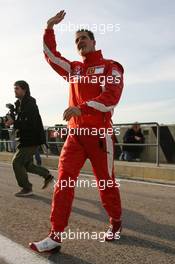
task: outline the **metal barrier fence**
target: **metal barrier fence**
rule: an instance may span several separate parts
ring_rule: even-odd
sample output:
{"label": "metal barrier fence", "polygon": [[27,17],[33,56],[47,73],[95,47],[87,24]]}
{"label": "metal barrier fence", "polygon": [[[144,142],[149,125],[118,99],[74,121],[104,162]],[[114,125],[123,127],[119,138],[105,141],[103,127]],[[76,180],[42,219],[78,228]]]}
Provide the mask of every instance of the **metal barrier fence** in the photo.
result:
{"label": "metal barrier fence", "polygon": [[[57,125],[59,126],[49,127],[46,130],[46,142],[49,148],[53,144],[57,146],[58,147],[58,153],[64,143],[66,137],[66,133],[67,129],[66,125]],[[141,144],[131,143],[125,143],[121,142],[115,143],[115,145],[124,146],[143,146],[156,147],[156,165],[159,166],[159,160],[160,140],[160,127],[158,123],[156,122],[148,122],[144,123],[136,123],[141,126],[153,127],[153,126],[157,128],[156,130],[157,132],[156,143],[145,143]],[[14,133],[14,129],[1,129],[1,131],[8,131],[9,136],[9,140],[2,139],[0,133],[0,152],[1,150],[1,144],[11,144],[11,149],[13,153],[15,150],[15,140],[13,137]],[[113,128],[131,127],[134,123],[124,123],[122,124],[113,124]],[[61,132],[61,137],[60,135],[60,131],[63,131]],[[65,131],[64,133],[62,132]],[[58,137],[58,142],[57,140]]]}
{"label": "metal barrier fence", "polygon": [[2,128],[4,129],[0,129],[0,151],[4,151],[2,150],[5,149],[5,151],[11,152],[15,152],[16,147],[15,134],[13,129],[11,128]]}
{"label": "metal barrier fence", "polygon": [[[156,147],[156,165],[159,166],[160,160],[159,151],[160,153],[160,125],[156,122],[147,122],[143,123],[138,123],[136,124],[142,126],[143,129],[143,126],[151,127],[155,126],[157,128],[156,133],[157,131],[156,143],[138,143],[140,144],[134,143],[115,143],[115,145],[124,146],[143,146]],[[136,123],[133,124],[129,123],[123,123],[121,124],[113,124],[113,127],[130,127]]]}
{"label": "metal barrier fence", "polygon": [[[124,142],[115,143],[115,146],[119,145],[120,146],[141,146],[156,147],[156,165],[159,166],[160,160],[159,156],[160,144],[160,127],[158,123],[156,122],[147,122],[143,123],[136,123],[139,125],[143,127],[143,126],[152,127],[156,127],[157,132],[156,143],[144,143],[140,144],[134,143],[122,143]],[[53,133],[53,134],[62,129],[66,129],[66,126],[62,125],[54,127],[48,127],[46,131],[46,136],[48,145],[51,144],[56,144],[60,146],[62,146],[64,143],[64,141],[60,142],[57,142],[49,141],[49,131],[52,131]],[[123,123],[121,124],[113,124],[113,128],[118,127],[116,128],[126,127],[130,127],[134,124],[132,123]]]}

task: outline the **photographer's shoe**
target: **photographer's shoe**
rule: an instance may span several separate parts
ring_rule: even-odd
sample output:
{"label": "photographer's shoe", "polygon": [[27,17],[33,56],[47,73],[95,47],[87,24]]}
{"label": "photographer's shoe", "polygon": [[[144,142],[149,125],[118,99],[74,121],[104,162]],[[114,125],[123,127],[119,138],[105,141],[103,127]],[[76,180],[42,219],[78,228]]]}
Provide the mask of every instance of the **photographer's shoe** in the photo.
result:
{"label": "photographer's shoe", "polygon": [[112,222],[107,231],[105,234],[105,241],[111,241],[118,240],[120,239],[120,235],[122,228],[122,224],[121,220],[117,221],[110,221]]}
{"label": "photographer's shoe", "polygon": [[59,251],[61,247],[61,237],[60,232],[54,232],[52,231],[49,235],[49,236],[42,240],[38,242],[29,243],[29,247],[34,251],[41,253],[48,252],[54,252]]}
{"label": "photographer's shoe", "polygon": [[50,173],[47,178],[44,179],[44,183],[42,187],[42,189],[45,189],[49,184],[50,183],[53,181],[54,178]]}
{"label": "photographer's shoe", "polygon": [[23,189],[15,194],[16,197],[25,197],[33,195],[32,189],[27,189],[23,188]]}

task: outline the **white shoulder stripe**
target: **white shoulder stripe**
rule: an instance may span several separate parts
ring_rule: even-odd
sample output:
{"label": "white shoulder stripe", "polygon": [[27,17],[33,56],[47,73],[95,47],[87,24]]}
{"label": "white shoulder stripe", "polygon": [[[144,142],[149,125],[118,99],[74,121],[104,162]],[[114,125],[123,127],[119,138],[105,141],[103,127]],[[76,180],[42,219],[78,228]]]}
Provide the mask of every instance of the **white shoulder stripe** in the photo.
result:
{"label": "white shoulder stripe", "polygon": [[90,107],[94,107],[93,108],[102,112],[108,112],[112,110],[113,110],[116,105],[109,106],[105,106],[104,104],[97,102],[93,101],[89,101],[88,103],[87,101],[87,105]]}
{"label": "white shoulder stripe", "polygon": [[69,73],[71,72],[71,65],[67,62],[55,56],[46,45],[44,42],[43,46],[45,54],[48,56],[51,61],[52,62],[57,65],[61,67],[64,70]]}

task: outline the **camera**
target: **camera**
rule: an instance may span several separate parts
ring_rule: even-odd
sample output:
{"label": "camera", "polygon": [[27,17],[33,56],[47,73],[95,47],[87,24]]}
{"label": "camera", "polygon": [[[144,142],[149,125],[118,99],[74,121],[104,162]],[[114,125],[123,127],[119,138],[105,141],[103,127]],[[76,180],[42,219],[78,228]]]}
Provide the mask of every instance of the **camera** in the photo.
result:
{"label": "camera", "polygon": [[6,105],[6,106],[9,110],[5,117],[4,116],[5,121],[12,120],[10,119],[15,120],[16,112],[14,105],[10,103],[9,103],[7,104]]}

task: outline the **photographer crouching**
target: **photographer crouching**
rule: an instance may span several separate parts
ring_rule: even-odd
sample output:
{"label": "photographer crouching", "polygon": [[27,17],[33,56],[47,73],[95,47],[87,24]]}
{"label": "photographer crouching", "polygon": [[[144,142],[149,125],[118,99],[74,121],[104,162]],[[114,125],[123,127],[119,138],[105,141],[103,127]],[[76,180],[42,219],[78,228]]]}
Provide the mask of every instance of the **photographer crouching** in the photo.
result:
{"label": "photographer crouching", "polygon": [[42,188],[44,190],[53,179],[53,177],[47,169],[43,167],[34,165],[33,162],[33,156],[37,149],[37,147],[43,144],[46,144],[45,134],[41,118],[36,102],[34,98],[30,96],[30,89],[28,83],[22,80],[15,82],[14,87],[15,97],[19,99],[15,102],[14,115],[7,119],[6,126],[8,127],[13,125],[16,133],[18,143],[17,144],[17,149],[12,161],[13,168],[16,178],[18,184],[22,189],[14,196],[21,197],[32,195],[32,185],[29,181],[27,173],[28,172],[36,174],[44,178],[44,182]]}

